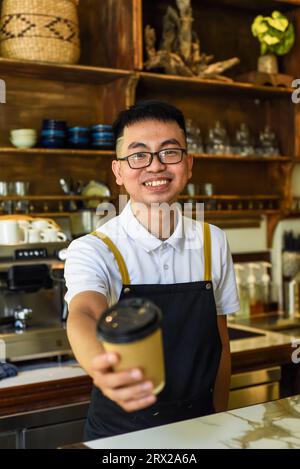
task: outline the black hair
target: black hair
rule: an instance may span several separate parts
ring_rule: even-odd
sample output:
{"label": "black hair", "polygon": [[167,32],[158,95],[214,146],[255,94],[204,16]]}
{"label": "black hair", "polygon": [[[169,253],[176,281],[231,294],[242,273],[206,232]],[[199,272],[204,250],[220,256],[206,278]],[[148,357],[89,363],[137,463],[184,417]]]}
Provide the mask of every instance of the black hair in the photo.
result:
{"label": "black hair", "polygon": [[143,100],[145,101],[140,101],[130,107],[129,109],[121,111],[113,125],[114,138],[116,143],[118,138],[122,136],[124,131],[124,128],[138,122],[149,120],[155,120],[163,122],[176,122],[183,131],[186,137],[186,132],[185,119],[181,110],[168,103],[156,100]]}

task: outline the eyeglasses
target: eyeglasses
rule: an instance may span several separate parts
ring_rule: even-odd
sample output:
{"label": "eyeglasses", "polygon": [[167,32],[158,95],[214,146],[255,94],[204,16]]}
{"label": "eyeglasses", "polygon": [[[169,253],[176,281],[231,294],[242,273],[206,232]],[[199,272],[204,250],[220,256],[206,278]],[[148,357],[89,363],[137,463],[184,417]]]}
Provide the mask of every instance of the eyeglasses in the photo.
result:
{"label": "eyeglasses", "polygon": [[181,162],[185,153],[187,153],[187,150],[183,148],[167,148],[169,149],[164,149],[157,152],[141,152],[135,153],[125,157],[117,158],[118,161],[123,161],[127,160],[128,163],[131,169],[139,169],[144,168],[150,166],[156,154],[159,160],[162,164],[177,164]]}

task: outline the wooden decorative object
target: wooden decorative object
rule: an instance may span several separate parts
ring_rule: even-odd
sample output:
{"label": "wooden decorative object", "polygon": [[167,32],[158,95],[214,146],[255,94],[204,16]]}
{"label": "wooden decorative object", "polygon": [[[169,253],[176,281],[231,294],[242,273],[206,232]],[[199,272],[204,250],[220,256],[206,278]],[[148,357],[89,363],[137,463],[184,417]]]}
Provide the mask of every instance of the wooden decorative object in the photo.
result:
{"label": "wooden decorative object", "polygon": [[237,77],[238,81],[243,82],[251,83],[257,85],[267,85],[272,86],[285,87],[289,88],[292,87],[292,82],[294,79],[294,77],[289,75],[283,74],[272,74],[254,71],[241,75]]}
{"label": "wooden decorative object", "polygon": [[200,42],[196,32],[192,30],[192,24],[193,20],[191,2],[190,0],[176,0],[177,7],[179,11],[179,14],[173,7],[169,6],[163,20],[163,32],[159,50],[155,49],[156,37],[155,31],[151,26],[147,25],[145,29],[145,40],[148,59],[144,64],[145,70],[152,70],[163,69],[165,73],[173,75],[179,75],[189,77],[196,77],[213,79],[223,81],[233,81],[222,75],[223,72],[239,63],[240,59],[236,57],[215,63],[211,63],[214,57],[201,52]]}

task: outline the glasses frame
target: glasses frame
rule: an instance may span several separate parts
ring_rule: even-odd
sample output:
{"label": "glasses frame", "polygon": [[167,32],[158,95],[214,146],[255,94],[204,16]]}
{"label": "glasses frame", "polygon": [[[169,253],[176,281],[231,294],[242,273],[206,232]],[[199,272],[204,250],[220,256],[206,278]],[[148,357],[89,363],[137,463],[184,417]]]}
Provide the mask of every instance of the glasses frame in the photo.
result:
{"label": "glasses frame", "polygon": [[[132,169],[143,169],[150,166],[152,163],[153,159],[155,155],[157,156],[161,164],[168,164],[166,165],[178,164],[182,161],[184,153],[185,154],[187,154],[187,149],[183,148],[179,148],[175,147],[177,148],[166,148],[161,150],[157,152],[153,152],[145,151],[136,152],[125,157],[117,158],[115,159],[118,161],[123,161],[127,160],[128,166]],[[151,155],[149,163],[147,165],[136,168],[131,166],[129,160],[130,157],[135,155],[139,153],[143,153]],[[175,163],[166,163],[161,159],[160,152],[164,152],[169,150],[180,150],[181,152],[181,159]]]}

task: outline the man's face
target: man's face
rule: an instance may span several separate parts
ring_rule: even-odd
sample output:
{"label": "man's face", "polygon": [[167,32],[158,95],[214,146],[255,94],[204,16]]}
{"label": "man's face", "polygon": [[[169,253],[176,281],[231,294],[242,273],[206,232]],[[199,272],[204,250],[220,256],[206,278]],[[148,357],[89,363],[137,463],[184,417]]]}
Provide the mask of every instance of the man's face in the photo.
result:
{"label": "man's face", "polygon": [[[149,206],[152,203],[171,203],[177,200],[178,195],[182,192],[188,180],[191,178],[193,161],[191,156],[184,154],[182,161],[177,164],[172,164],[168,165],[160,162],[156,155],[153,159],[151,165],[145,168],[137,169],[131,169],[127,161],[113,161],[112,167],[118,185],[124,185],[132,201],[143,203]],[[145,120],[124,128],[124,136],[117,142],[117,157],[124,157],[135,153],[148,151],[153,152],[169,148],[186,148],[186,142],[184,133],[180,128],[176,122],[162,122],[155,120]],[[155,184],[155,181],[160,181],[159,185]]]}

